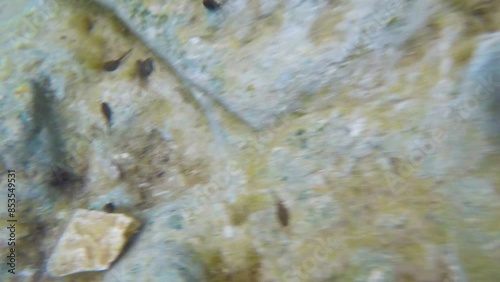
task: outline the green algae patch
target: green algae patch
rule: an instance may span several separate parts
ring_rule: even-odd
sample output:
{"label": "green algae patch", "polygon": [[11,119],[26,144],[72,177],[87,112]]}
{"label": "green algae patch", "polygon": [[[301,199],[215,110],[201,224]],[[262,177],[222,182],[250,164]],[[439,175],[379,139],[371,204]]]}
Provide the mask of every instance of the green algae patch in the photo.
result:
{"label": "green algae patch", "polygon": [[126,44],[116,41],[123,41],[129,43],[135,42],[135,38],[129,30],[120,20],[106,9],[92,2],[85,3],[83,6],[76,3],[64,2],[63,5],[71,12],[71,16],[67,17],[67,32],[61,34],[59,39],[61,43],[66,44],[75,55],[78,61],[91,70],[101,70],[104,60],[113,59],[108,56],[114,56],[126,49]]}
{"label": "green algae patch", "polygon": [[500,277],[500,271],[498,267],[498,257],[495,257],[492,250],[490,255],[479,248],[478,249],[477,243],[472,242],[465,237],[457,238],[459,244],[457,247],[457,251],[467,276],[470,281],[499,281]]}
{"label": "green algae patch", "polygon": [[207,271],[207,277],[208,281],[225,281],[226,277],[226,270],[222,254],[220,250],[216,248],[212,248],[199,252],[199,257],[206,267]]}
{"label": "green algae patch", "polygon": [[178,161],[178,165],[180,172],[185,176],[186,184],[189,187],[193,186],[197,184],[204,184],[208,183],[210,179],[209,170],[209,163],[205,161],[201,160],[189,159],[183,159]]}
{"label": "green algae patch", "polygon": [[329,40],[344,41],[344,36],[339,32],[335,32],[335,26],[344,19],[343,14],[337,10],[333,9],[324,9],[319,17],[318,16],[311,28],[310,33],[311,40],[317,45]]}
{"label": "green algae patch", "polygon": [[260,256],[256,251],[252,244],[252,238],[248,236],[235,239],[228,242],[224,247],[224,258],[228,272],[227,276],[230,280],[228,281],[238,281],[247,282],[260,281],[260,276],[261,260]]}
{"label": "green algae patch", "polygon": [[463,12],[467,28],[467,34],[470,35],[478,34],[488,32],[494,32],[498,30],[498,26],[500,26],[500,2],[493,0],[448,0],[447,2],[458,11]]}
{"label": "green algae patch", "polygon": [[88,16],[88,12],[84,9],[75,11],[74,17],[69,17],[67,26],[73,29],[76,35],[63,35],[68,37],[65,41],[73,51],[77,60],[90,69],[100,69],[102,66],[102,59],[105,55],[106,39],[101,35],[90,29],[90,25],[95,25],[90,21],[95,21]]}
{"label": "green algae patch", "polygon": [[168,101],[164,99],[157,99],[147,104],[144,108],[141,108],[140,110],[142,114],[141,117],[141,123],[146,124],[153,124],[161,127],[166,118],[172,113],[172,109],[173,105]]}
{"label": "green algae patch", "polygon": [[452,56],[454,60],[454,66],[457,67],[461,67],[467,64],[472,56],[475,50],[476,46],[476,42],[475,38],[467,38],[469,39],[460,40],[452,47],[451,52]]}
{"label": "green algae patch", "polygon": [[260,256],[252,245],[252,238],[247,234],[240,237],[216,242],[214,238],[207,239],[210,240],[201,245],[194,246],[199,258],[204,264],[207,270],[206,274],[208,282],[223,282],[228,281],[249,282],[260,281],[262,264]]}
{"label": "green algae patch", "polygon": [[230,216],[231,224],[238,226],[245,223],[249,215],[260,210],[262,210],[269,207],[270,205],[269,197],[265,197],[265,195],[257,194],[247,194],[239,197],[235,202],[230,204],[227,206]]}

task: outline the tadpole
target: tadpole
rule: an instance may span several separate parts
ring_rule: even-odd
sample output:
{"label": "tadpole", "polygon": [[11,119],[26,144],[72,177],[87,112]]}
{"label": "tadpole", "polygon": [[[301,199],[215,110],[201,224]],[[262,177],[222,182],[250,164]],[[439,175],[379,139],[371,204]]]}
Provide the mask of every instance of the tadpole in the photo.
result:
{"label": "tadpole", "polygon": [[289,219],[290,217],[289,212],[287,208],[284,204],[282,200],[273,192],[271,194],[273,197],[275,201],[276,209],[276,215],[280,223],[283,227],[287,227],[289,223]]}
{"label": "tadpole", "polygon": [[220,9],[221,5],[215,0],[203,0],[203,4],[207,10],[214,11]]}
{"label": "tadpole", "polygon": [[104,204],[103,210],[108,213],[113,213],[115,211],[115,207],[113,203],[111,202],[107,203],[105,206]]}
{"label": "tadpole", "polygon": [[101,105],[101,110],[102,114],[106,117],[105,118],[109,129],[111,127],[112,117],[112,112],[110,107],[108,103],[104,102],[102,102]]}
{"label": "tadpole", "polygon": [[120,57],[117,59],[108,61],[103,64],[103,69],[106,71],[111,72],[116,70],[120,65],[122,61],[132,50],[133,49],[130,49]]}
{"label": "tadpole", "polygon": [[150,57],[143,61],[141,60],[137,60],[136,64],[137,72],[140,78],[143,79],[147,79],[151,74],[154,70],[154,63],[152,58]]}
{"label": "tadpole", "polygon": [[80,179],[71,169],[65,166],[61,165],[54,165],[51,169],[49,177],[49,185],[53,187],[64,187],[69,184],[76,181],[79,181]]}

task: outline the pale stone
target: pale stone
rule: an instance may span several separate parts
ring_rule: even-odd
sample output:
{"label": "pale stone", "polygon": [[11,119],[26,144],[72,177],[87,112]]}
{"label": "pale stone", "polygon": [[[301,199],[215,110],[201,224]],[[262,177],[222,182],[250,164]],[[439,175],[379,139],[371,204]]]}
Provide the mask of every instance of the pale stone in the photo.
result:
{"label": "pale stone", "polygon": [[135,219],[123,214],[115,214],[88,210],[78,209],[74,214],[51,256],[47,266],[48,271],[54,276],[63,276],[78,272],[91,271],[100,271],[108,269],[112,262],[117,258],[128,239],[139,225]]}

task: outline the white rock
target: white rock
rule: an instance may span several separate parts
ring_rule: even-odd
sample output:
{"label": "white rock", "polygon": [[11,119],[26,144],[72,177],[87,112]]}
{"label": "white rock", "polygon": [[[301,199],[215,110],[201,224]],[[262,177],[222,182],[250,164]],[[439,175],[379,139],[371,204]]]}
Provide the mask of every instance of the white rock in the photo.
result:
{"label": "white rock", "polygon": [[126,242],[139,225],[136,220],[123,214],[113,214],[97,211],[78,209],[74,214],[61,238],[59,240],[51,256],[47,265],[47,269],[52,276],[63,276],[78,272],[89,271],[100,271],[108,269],[113,261],[117,258]]}

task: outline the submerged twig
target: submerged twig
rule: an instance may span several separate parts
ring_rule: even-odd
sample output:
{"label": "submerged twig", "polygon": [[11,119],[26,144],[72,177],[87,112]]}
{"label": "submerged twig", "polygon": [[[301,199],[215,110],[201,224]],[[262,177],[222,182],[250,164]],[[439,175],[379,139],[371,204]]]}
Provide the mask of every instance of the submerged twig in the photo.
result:
{"label": "submerged twig", "polygon": [[27,136],[28,147],[31,147],[33,141],[43,128],[47,129],[49,150],[52,162],[61,163],[65,158],[65,143],[62,138],[61,129],[61,120],[57,113],[57,102],[48,75],[43,74],[31,80],[32,92],[33,97],[32,102],[32,124],[31,129]]}

